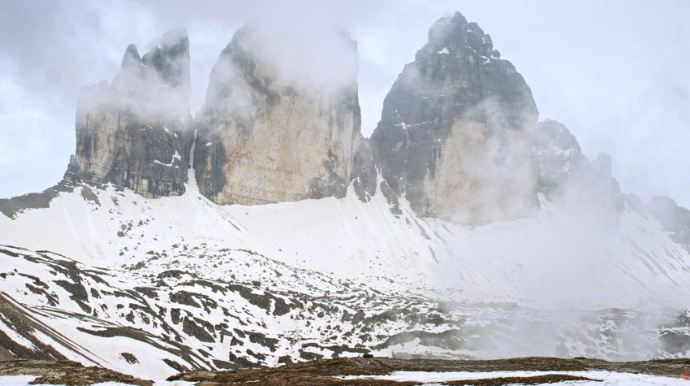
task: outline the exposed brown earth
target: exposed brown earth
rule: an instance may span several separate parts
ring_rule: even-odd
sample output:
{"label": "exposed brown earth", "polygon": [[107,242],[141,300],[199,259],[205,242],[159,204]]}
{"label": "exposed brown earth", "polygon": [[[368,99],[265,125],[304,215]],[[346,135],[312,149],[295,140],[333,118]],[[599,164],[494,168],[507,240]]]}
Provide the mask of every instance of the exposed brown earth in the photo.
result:
{"label": "exposed brown earth", "polygon": [[[615,362],[586,358],[565,359],[541,357],[527,357],[495,360],[447,360],[425,359],[361,358],[342,358],[319,360],[271,368],[258,368],[223,371],[206,371],[183,373],[170,377],[169,381],[180,380],[194,382],[201,386],[239,385],[286,386],[403,386],[421,385],[421,382],[401,382],[377,379],[341,379],[346,375],[384,375],[396,371],[416,371],[439,372],[459,371],[474,372],[509,371],[577,371],[600,370],[677,377],[690,370],[690,359],[669,359],[632,362]],[[33,384],[87,385],[112,381],[144,386],[152,386],[153,382],[99,367],[85,367],[78,363],[68,361],[14,360],[0,362],[0,375],[38,375]],[[564,374],[546,374],[526,377],[499,377],[482,379],[454,380],[439,383],[445,385],[499,386],[515,383],[528,384],[542,384],[578,380],[595,380]]]}
{"label": "exposed brown earth", "polygon": [[[437,372],[460,371],[478,372],[501,371],[576,371],[601,370],[669,376],[679,376],[685,371],[690,370],[690,359],[671,359],[634,362],[608,362],[603,360],[584,358],[562,359],[556,358],[529,357],[497,360],[443,360],[421,359],[417,360],[384,358],[343,358],[314,361],[272,368],[234,370],[230,371],[185,373],[174,376],[168,380],[183,380],[197,383],[201,386],[231,385],[302,386],[333,386],[342,385],[363,386],[420,385],[420,382],[399,382],[388,380],[360,379],[341,379],[336,377],[346,375],[384,375],[396,371],[420,371]],[[560,382],[570,380],[588,380],[563,374],[555,374],[530,377],[510,377],[473,380],[455,380],[442,383],[448,385],[462,384],[488,386],[509,384],[518,381],[524,384],[538,384]]]}
{"label": "exposed brown earth", "polygon": [[35,384],[49,384],[75,386],[91,385],[96,383],[109,382],[118,382],[142,386],[153,386],[153,381],[145,380],[100,367],[85,367],[79,363],[70,361],[23,360],[0,361],[0,375],[34,375],[38,377],[30,383]]}

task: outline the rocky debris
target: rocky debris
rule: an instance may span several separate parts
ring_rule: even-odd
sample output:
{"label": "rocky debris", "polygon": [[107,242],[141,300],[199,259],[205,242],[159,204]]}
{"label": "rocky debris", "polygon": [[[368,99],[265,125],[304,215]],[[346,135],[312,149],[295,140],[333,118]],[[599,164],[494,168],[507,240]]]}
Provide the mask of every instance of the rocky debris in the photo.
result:
{"label": "rocky debris", "polygon": [[[611,362],[587,358],[578,358],[566,359],[546,357],[519,358],[488,360],[439,360],[417,359],[411,360],[387,358],[343,358],[319,360],[271,368],[178,374],[168,379],[170,381],[181,380],[201,383],[205,385],[246,385],[259,383],[263,385],[279,386],[298,385],[359,385],[363,386],[406,385],[421,385],[417,382],[399,382],[371,379],[343,379],[337,377],[348,375],[383,375],[398,371],[435,372],[549,371],[580,371],[599,370],[667,376],[679,376],[685,372],[690,364],[688,359],[642,361],[638,362]],[[527,377],[501,377],[476,380],[457,380],[440,383],[446,385],[503,385],[516,383],[527,384],[552,383],[573,380],[592,380],[582,377],[576,377],[563,374],[550,374]]]}
{"label": "rocky debris", "polygon": [[531,160],[532,137],[537,117],[537,109],[530,89],[511,63],[501,59],[490,38],[476,23],[470,23],[459,13],[440,19],[430,29],[428,43],[418,51],[413,62],[406,65],[385,99],[381,119],[370,140],[375,162],[388,186],[382,190],[393,204],[398,196],[405,196],[417,214],[468,223],[481,223],[522,217],[534,210],[537,204]]}
{"label": "rocky debris", "polygon": [[[0,329],[0,361],[12,360],[18,358],[36,360],[62,360],[66,358],[50,345],[41,341],[41,339],[36,336],[35,331],[39,331],[49,336],[53,335],[50,330],[37,321],[32,318],[24,307],[13,301],[6,295],[0,292],[0,322],[7,325],[12,330],[13,334],[9,335]],[[17,335],[25,338],[24,342],[19,341],[14,337]]]}
{"label": "rocky debris", "polygon": [[118,382],[128,384],[143,386],[153,386],[153,381],[145,380],[100,367],[85,367],[79,363],[65,360],[56,361],[38,360],[13,360],[11,361],[0,361],[0,375],[34,375],[38,377],[31,383],[40,384],[47,384],[77,386],[90,385],[98,383],[111,382]]}
{"label": "rocky debris", "polygon": [[193,139],[187,129],[191,119],[189,103],[190,93],[189,56],[189,42],[185,30],[179,29],[166,33],[155,48],[141,58],[135,45],[128,46],[123,57],[122,67],[109,86],[105,81],[82,90],[76,114],[76,153],[71,159],[64,179],[71,182],[83,181],[92,184],[112,183],[119,187],[127,187],[147,197],[178,195],[184,193],[189,161],[189,151]]}
{"label": "rocky debris", "polygon": [[[80,355],[107,366],[113,359],[98,359],[111,354],[124,366],[148,367],[153,354],[143,357],[125,346],[111,353],[85,348],[84,342],[131,341],[143,346],[151,353],[166,353],[155,360],[180,369],[205,369],[259,366],[370,353],[376,355],[407,354],[415,358],[466,358],[472,355],[492,355],[492,341],[520,350],[525,338],[511,333],[511,326],[528,324],[541,335],[529,337],[530,344],[545,354],[568,355],[589,355],[617,359],[632,352],[666,357],[686,355],[688,324],[675,324],[670,314],[665,321],[646,319],[644,314],[622,310],[592,310],[592,316],[567,323],[552,315],[513,305],[488,304],[480,307],[454,302],[440,302],[426,295],[380,289],[361,282],[337,279],[322,273],[292,267],[250,250],[223,248],[199,248],[175,241],[176,247],[145,248],[146,265],[138,271],[92,268],[47,251],[34,252],[10,246],[0,246],[0,282],[3,291],[24,303],[12,302],[28,320],[39,319],[42,325],[5,332],[1,346],[20,357],[34,358],[33,345],[43,353],[49,352],[32,331],[49,336],[56,352],[66,355]],[[21,326],[23,322],[8,317],[0,321],[7,326]],[[133,352],[140,364],[134,365],[121,352]],[[550,333],[557,331],[559,338],[554,342]]]}
{"label": "rocky debris", "polygon": [[[223,249],[220,256],[209,256],[206,250],[203,257],[212,260],[216,258],[231,259],[238,254],[247,258],[255,266],[263,266],[285,280],[282,284],[271,283],[271,289],[262,289],[258,281],[231,282],[195,279],[192,271],[170,270],[160,257],[153,261],[162,264],[160,274],[151,274],[147,269],[131,274],[140,285],[132,285],[134,289],[115,287],[117,273],[109,270],[93,271],[78,263],[45,251],[38,253],[12,247],[0,247],[0,258],[21,259],[32,268],[29,273],[0,270],[0,281],[7,290],[21,297],[29,296],[34,306],[28,309],[20,307],[28,321],[36,313],[51,318],[67,318],[77,323],[76,331],[91,340],[98,339],[106,341],[111,338],[129,339],[176,356],[175,369],[193,369],[214,368],[222,364],[223,368],[253,367],[276,363],[279,357],[286,362],[368,353],[368,345],[374,345],[386,339],[382,331],[393,333],[414,328],[419,329],[428,324],[437,330],[449,328],[458,321],[445,314],[436,318],[427,317],[425,310],[436,305],[435,301],[425,306],[424,300],[413,296],[398,296],[375,292],[377,296],[371,298],[372,290],[333,280],[308,271],[296,270],[250,251]],[[38,330],[60,344],[58,351],[84,353],[57,332],[31,325],[20,336],[28,337],[35,347],[42,347],[39,339],[32,338],[31,331]],[[36,358],[30,348],[20,350],[22,340],[0,337],[2,346],[23,358]],[[320,286],[342,288],[334,293],[313,287],[307,291],[294,289],[295,284],[309,277],[309,284],[321,279]],[[126,352],[117,355],[129,364],[142,361],[141,357],[132,357]],[[426,339],[426,343],[444,346],[443,335],[435,339]],[[230,352],[218,352],[216,348],[229,343]],[[281,329],[269,329],[266,325],[283,325]],[[12,325],[21,326],[20,322],[10,318]],[[183,256],[169,256],[170,262]],[[57,352],[42,348],[42,353]],[[149,256],[155,256],[158,252],[150,251]],[[155,294],[150,290],[155,283]]]}
{"label": "rocky debris", "polygon": [[[250,205],[336,196],[343,197],[352,175],[355,142],[360,136],[360,113],[357,94],[356,71],[356,44],[347,36],[341,35],[335,40],[346,48],[333,52],[318,52],[320,58],[337,55],[342,63],[353,63],[347,80],[336,87],[307,86],[297,81],[286,80],[281,71],[286,69],[263,52],[271,45],[272,37],[264,35],[260,27],[246,25],[238,31],[222,53],[211,74],[205,104],[195,118],[194,126],[198,133],[194,155],[194,166],[200,191],[216,203],[229,204],[237,203]],[[297,57],[309,53],[298,51],[291,54]]]}
{"label": "rocky debris", "polygon": [[0,213],[1,213],[10,218],[16,218],[16,215],[28,209],[48,208],[50,206],[50,202],[62,192],[72,192],[75,188],[70,184],[63,181],[58,184],[40,193],[31,193],[7,199],[0,198]]}

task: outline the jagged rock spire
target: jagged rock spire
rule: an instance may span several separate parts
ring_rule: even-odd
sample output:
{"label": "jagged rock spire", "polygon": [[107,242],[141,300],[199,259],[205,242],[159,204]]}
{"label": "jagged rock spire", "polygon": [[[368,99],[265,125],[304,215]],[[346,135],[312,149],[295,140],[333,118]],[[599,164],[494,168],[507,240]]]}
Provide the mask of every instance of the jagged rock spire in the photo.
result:
{"label": "jagged rock spire", "polygon": [[151,51],[140,57],[137,47],[132,44],[127,47],[123,56],[121,69],[114,78],[110,86],[105,82],[84,89],[81,94],[76,116],[76,151],[70,162],[65,178],[69,181],[80,181],[96,184],[112,183],[119,187],[127,187],[145,196],[156,197],[183,194],[187,177],[188,153],[190,138],[187,127],[190,120],[189,101],[190,96],[189,53],[189,40],[183,28],[166,33]]}
{"label": "jagged rock spire", "polygon": [[441,18],[430,29],[428,42],[416,54],[415,61],[406,65],[385,99],[381,119],[371,139],[374,158],[384,177],[382,189],[389,192],[389,200],[394,203],[404,195],[417,213],[470,223],[509,219],[524,216],[536,207],[536,191],[530,159],[532,136],[538,113],[530,89],[511,63],[500,59],[491,39],[476,23],[470,23],[458,12],[452,16]]}

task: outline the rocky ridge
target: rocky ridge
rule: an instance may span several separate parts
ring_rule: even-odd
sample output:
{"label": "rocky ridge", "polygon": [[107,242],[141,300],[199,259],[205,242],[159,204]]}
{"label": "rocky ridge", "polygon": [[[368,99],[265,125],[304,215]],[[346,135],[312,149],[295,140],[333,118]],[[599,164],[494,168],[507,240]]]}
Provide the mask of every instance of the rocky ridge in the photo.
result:
{"label": "rocky ridge", "polygon": [[135,45],[128,46],[123,57],[122,67],[109,86],[105,81],[82,90],[76,114],[76,151],[69,164],[64,180],[75,182],[83,181],[94,184],[112,183],[123,188],[129,188],[146,197],[159,197],[184,194],[187,177],[190,140],[187,127],[191,118],[189,107],[190,82],[189,65],[189,41],[185,30],[173,30],[162,37],[160,44],[141,58]]}

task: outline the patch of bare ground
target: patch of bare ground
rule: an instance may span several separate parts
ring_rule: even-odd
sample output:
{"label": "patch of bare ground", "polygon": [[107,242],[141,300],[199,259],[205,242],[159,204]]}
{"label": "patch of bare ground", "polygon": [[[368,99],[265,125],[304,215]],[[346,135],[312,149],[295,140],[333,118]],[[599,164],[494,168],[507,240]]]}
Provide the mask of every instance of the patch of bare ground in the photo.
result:
{"label": "patch of bare ground", "polygon": [[49,384],[75,386],[82,386],[105,382],[118,382],[142,386],[152,386],[154,382],[137,378],[111,370],[100,367],[85,367],[79,363],[70,361],[28,360],[13,360],[0,362],[0,375],[34,375],[38,377],[30,383],[35,384]]}
{"label": "patch of bare ground", "polygon": [[[363,358],[343,358],[319,360],[271,368],[186,373],[173,376],[169,380],[183,380],[197,383],[201,386],[240,385],[293,386],[339,386],[343,385],[362,386],[397,386],[420,385],[420,382],[399,382],[388,380],[364,379],[343,379],[338,377],[345,375],[383,375],[398,371],[444,372],[456,371],[477,372],[508,371],[578,371],[599,370],[669,376],[679,376],[684,372],[690,370],[690,359],[669,359],[632,362],[612,362],[588,358],[576,358],[566,359],[546,357],[526,357],[494,360],[449,360],[427,359]],[[495,386],[519,382],[523,384],[536,384],[553,383],[574,380],[592,380],[563,374],[549,374],[529,377],[500,377],[476,380],[455,380],[442,383],[448,385],[462,385]]]}
{"label": "patch of bare ground", "polygon": [[[397,371],[443,372],[543,371],[556,372],[599,370],[678,377],[690,369],[690,359],[667,359],[632,362],[615,362],[586,358],[565,359],[542,357],[529,357],[493,360],[450,360],[428,359],[362,358],[342,358],[319,360],[269,368],[255,368],[224,371],[204,371],[179,374],[169,378],[170,381],[182,380],[196,383],[200,386],[243,385],[250,386],[404,386],[421,385],[421,382],[401,382],[377,379],[342,379],[346,375],[385,375]],[[35,375],[39,377],[32,383],[78,386],[111,381],[144,386],[152,386],[152,382],[98,367],[85,367],[78,363],[66,361],[24,360],[0,361],[0,375]],[[516,383],[527,384],[542,384],[576,380],[595,380],[558,373],[523,377],[500,377],[466,380],[460,379],[443,382],[444,385],[498,386]]]}

